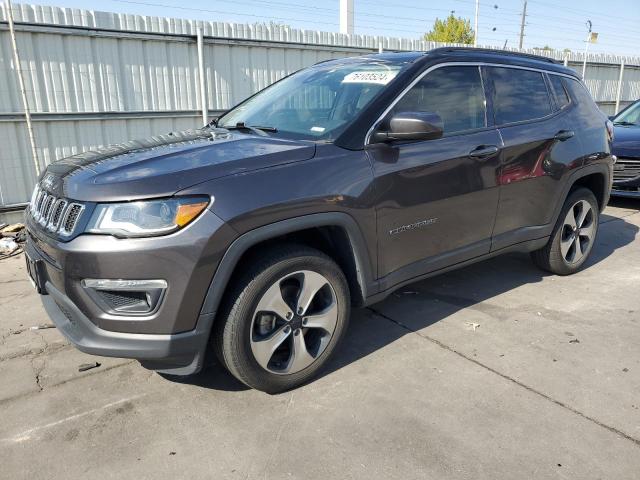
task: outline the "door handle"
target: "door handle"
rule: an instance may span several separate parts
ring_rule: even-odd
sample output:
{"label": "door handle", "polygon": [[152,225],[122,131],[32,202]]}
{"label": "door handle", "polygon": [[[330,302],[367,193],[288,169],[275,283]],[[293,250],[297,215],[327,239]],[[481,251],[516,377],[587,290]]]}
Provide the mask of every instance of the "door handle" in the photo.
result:
{"label": "door handle", "polygon": [[574,136],[574,131],[568,130],[559,130],[554,137],[555,140],[562,141],[568,140]]}
{"label": "door handle", "polygon": [[469,154],[469,157],[479,159],[481,159],[493,156],[499,152],[499,148],[494,145],[487,146],[485,145],[481,145],[472,150]]}

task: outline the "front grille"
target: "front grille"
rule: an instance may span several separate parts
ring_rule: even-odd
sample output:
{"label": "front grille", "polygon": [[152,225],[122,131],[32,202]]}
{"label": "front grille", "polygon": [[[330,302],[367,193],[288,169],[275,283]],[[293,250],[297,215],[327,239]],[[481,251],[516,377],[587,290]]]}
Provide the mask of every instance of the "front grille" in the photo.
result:
{"label": "front grille", "polygon": [[614,165],[613,178],[614,181],[621,181],[630,180],[640,176],[640,159],[622,158],[619,157]]}
{"label": "front grille", "polygon": [[84,209],[83,205],[78,203],[74,203],[62,198],[59,198],[45,191],[38,186],[34,192],[30,205],[30,212],[35,221],[50,231],[64,236],[68,236],[72,235],[76,227]]}
{"label": "front grille", "polygon": [[64,220],[63,226],[61,230],[64,234],[71,235],[73,232],[84,207],[79,204],[72,204],[67,211]]}

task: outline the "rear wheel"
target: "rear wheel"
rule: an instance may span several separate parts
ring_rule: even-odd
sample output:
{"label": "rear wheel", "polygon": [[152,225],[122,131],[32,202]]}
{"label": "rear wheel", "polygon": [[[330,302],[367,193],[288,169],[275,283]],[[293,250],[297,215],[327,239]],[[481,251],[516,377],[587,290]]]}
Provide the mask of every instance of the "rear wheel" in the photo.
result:
{"label": "rear wheel", "polygon": [[591,252],[597,235],[599,219],[599,210],[597,201],[593,193],[585,188],[578,188],[572,192],[567,199],[552,233],[548,244],[541,249],[532,253],[533,260],[540,267],[555,274],[568,275],[577,272],[585,263]]}
{"label": "rear wheel", "polygon": [[227,300],[227,307],[217,322],[214,340],[221,361],[235,377],[250,387],[271,393],[281,392],[305,383],[324,365],[343,336],[348,320],[350,301],[347,283],[342,272],[332,259],[317,250],[302,246],[293,246],[269,251],[261,262],[248,269],[243,278],[238,281]]}

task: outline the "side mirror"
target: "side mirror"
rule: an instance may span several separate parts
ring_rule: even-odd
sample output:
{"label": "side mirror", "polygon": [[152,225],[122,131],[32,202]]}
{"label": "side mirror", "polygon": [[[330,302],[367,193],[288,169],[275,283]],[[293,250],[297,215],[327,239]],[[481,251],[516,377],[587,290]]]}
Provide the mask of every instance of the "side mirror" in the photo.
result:
{"label": "side mirror", "polygon": [[435,113],[415,112],[401,112],[392,116],[388,123],[389,127],[388,130],[377,130],[372,137],[375,142],[410,141],[420,141],[436,139],[442,137],[443,133],[443,123],[441,117]]}
{"label": "side mirror", "polygon": [[616,118],[617,115],[612,115],[608,116],[608,119],[612,121]]}

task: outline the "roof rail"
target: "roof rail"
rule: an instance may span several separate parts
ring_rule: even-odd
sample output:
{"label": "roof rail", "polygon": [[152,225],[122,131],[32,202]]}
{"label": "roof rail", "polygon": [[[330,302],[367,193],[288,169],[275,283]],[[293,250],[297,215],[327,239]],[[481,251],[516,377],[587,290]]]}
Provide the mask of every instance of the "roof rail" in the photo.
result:
{"label": "roof rail", "polygon": [[547,63],[559,64],[560,62],[554,59],[540,55],[519,52],[507,50],[467,47],[441,47],[427,51],[430,53],[460,52],[481,53],[486,53],[528,58],[535,60],[549,62]]}

